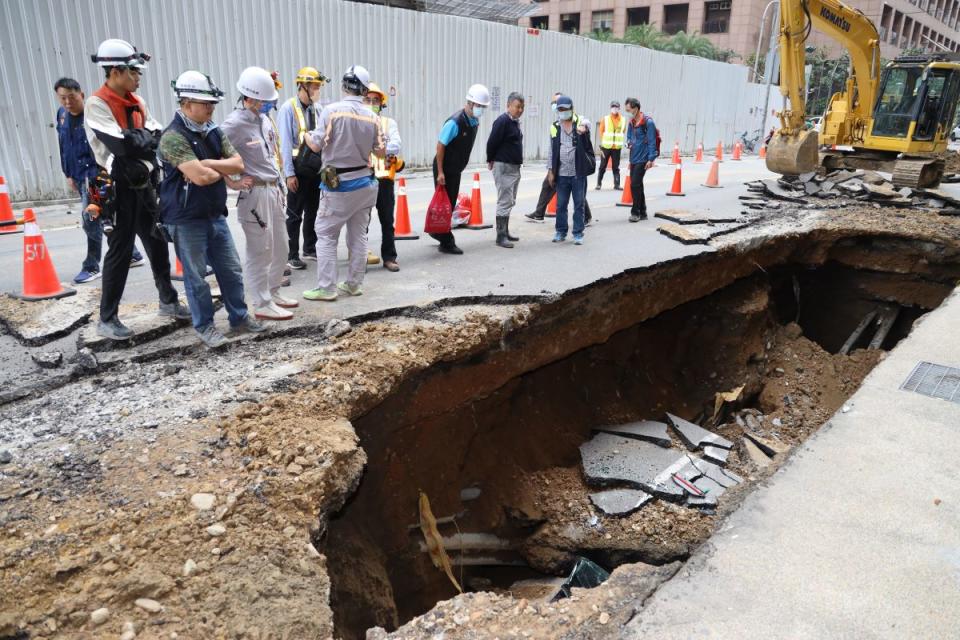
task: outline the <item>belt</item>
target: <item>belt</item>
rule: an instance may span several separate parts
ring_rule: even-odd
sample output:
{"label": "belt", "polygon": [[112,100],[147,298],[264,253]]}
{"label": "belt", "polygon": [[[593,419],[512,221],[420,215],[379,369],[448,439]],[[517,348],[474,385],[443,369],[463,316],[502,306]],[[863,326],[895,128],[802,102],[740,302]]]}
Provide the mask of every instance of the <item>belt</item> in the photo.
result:
{"label": "belt", "polygon": [[258,179],[254,179],[253,184],[254,187],[279,187],[279,179],[271,181],[260,180]]}

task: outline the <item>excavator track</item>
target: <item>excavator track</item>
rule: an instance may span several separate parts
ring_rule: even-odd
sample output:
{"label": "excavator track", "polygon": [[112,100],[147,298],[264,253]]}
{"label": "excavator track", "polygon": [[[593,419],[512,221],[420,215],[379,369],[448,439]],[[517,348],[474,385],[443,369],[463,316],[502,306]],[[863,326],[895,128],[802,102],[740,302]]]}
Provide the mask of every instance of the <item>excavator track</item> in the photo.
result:
{"label": "excavator track", "polygon": [[828,170],[847,169],[853,170],[860,169],[886,172],[891,174],[893,184],[899,187],[922,188],[937,186],[942,178],[946,165],[942,158],[926,156],[903,156],[898,158],[894,155],[886,155],[881,152],[861,151],[829,151],[821,154],[820,164]]}

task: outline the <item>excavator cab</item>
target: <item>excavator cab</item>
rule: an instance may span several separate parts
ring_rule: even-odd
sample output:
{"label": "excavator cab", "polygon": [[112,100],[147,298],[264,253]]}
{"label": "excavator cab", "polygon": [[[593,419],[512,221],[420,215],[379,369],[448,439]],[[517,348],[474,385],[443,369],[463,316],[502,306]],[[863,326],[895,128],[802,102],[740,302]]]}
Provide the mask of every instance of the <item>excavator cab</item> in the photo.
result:
{"label": "excavator cab", "polygon": [[903,153],[931,151],[940,151],[951,128],[960,92],[960,68],[955,64],[934,62],[927,58],[918,59],[908,58],[898,60],[888,65],[883,73],[873,116],[873,124],[870,134],[876,138],[896,138],[908,144]]}

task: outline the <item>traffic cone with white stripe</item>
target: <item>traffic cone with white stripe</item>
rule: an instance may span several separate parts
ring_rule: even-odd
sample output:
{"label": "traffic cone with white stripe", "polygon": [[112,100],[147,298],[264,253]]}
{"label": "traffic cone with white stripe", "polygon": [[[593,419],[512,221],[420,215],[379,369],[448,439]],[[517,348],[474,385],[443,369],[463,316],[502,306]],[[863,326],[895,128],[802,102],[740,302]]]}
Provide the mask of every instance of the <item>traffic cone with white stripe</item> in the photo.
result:
{"label": "traffic cone with white stripe", "polygon": [[480,173],[475,173],[473,179],[473,186],[471,196],[471,215],[466,228],[474,230],[479,230],[492,228],[493,224],[484,224],[483,219],[480,186]]}
{"label": "traffic cone with white stripe", "polygon": [[677,140],[673,149],[671,163],[669,164],[676,165],[680,165],[681,163],[680,156],[679,143]]}
{"label": "traffic cone with white stripe", "polygon": [[625,180],[624,187],[620,202],[616,203],[616,206],[625,207],[633,207],[633,201],[631,187],[631,177],[628,172]]}
{"label": "traffic cone with white stripe", "polygon": [[394,240],[414,240],[419,238],[419,234],[413,232],[410,220],[409,209],[407,197],[405,179],[401,177],[398,180],[397,209],[394,236]]}
{"label": "traffic cone with white stripe", "polygon": [[737,141],[734,146],[733,150],[732,159],[734,161],[740,161],[743,159],[741,158],[742,152],[742,147],[741,142]]}
{"label": "traffic cone with white stripe", "polygon": [[695,159],[695,163],[703,163],[703,157],[704,151],[702,142],[698,144]]}
{"label": "traffic cone with white stripe", "polygon": [[723,162],[723,146],[722,141],[718,141],[716,148],[715,155],[715,160],[718,162]]}
{"label": "traffic cone with white stripe", "polygon": [[671,189],[665,194],[669,196],[686,196],[682,191],[681,164],[677,164]]}
{"label": "traffic cone with white stripe", "polygon": [[63,285],[60,281],[32,209],[28,208],[24,213],[23,292],[14,296],[24,300],[33,301],[67,297],[75,294],[76,290]]}
{"label": "traffic cone with white stripe", "polygon": [[8,187],[3,176],[0,176],[0,235],[20,233],[24,230],[17,227],[16,221],[10,200]]}
{"label": "traffic cone with white stripe", "polygon": [[710,169],[707,180],[702,186],[713,188],[722,188],[719,182],[719,160],[714,160]]}

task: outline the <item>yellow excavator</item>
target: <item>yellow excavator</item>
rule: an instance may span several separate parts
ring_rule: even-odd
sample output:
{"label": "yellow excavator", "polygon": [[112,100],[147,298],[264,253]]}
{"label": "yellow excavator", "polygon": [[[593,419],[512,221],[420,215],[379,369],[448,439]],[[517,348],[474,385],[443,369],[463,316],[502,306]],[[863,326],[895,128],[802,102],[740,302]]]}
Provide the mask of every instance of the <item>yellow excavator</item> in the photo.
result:
{"label": "yellow excavator", "polygon": [[[880,40],[876,27],[863,13],[836,0],[780,0],[779,50],[781,57],[780,91],[789,101],[789,106],[779,114],[781,126],[768,144],[767,167],[776,173],[794,175],[814,171],[821,165],[828,169],[857,168],[886,171],[892,174],[894,185],[920,187],[937,185],[944,171],[942,155],[946,150],[960,94],[960,65],[955,54],[937,53],[900,57],[891,62],[880,72]],[[844,88],[830,98],[819,132],[805,129],[806,107],[804,88],[805,42],[814,27],[837,41],[849,51],[852,69]],[[853,150],[831,150],[834,145],[849,147]]]}

